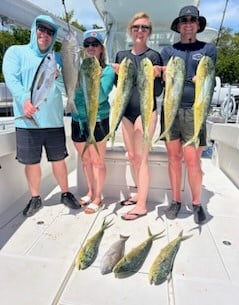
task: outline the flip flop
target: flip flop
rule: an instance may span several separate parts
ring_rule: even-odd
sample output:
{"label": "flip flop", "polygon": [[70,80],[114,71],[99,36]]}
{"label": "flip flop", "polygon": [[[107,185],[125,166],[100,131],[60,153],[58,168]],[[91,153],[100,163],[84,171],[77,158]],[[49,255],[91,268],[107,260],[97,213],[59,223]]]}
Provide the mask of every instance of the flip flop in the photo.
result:
{"label": "flip flop", "polygon": [[[127,206],[134,205],[138,202],[133,200],[129,198],[121,201],[120,200],[120,204],[123,206]],[[127,203],[128,201],[128,205]]]}
{"label": "flip flop", "polygon": [[[143,214],[134,213],[130,212],[127,213],[121,216],[122,219],[128,221],[135,220],[139,218],[147,215],[147,212]],[[135,217],[132,218],[127,218],[127,215],[131,215]]]}
{"label": "flip flop", "polygon": [[101,201],[99,205],[92,202],[85,208],[84,212],[87,214],[92,214],[97,212],[100,208],[102,206],[102,202]]}

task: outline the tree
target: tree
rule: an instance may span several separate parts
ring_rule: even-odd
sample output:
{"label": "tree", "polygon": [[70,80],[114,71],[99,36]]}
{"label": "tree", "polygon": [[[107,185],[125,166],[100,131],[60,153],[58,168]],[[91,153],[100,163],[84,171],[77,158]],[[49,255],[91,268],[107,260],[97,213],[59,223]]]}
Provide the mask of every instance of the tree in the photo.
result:
{"label": "tree", "polygon": [[85,25],[79,24],[77,20],[72,21],[74,14],[74,10],[70,10],[72,11],[66,13],[68,14],[62,17],[60,17],[61,19],[67,23],[68,23],[79,29],[84,32],[85,30],[86,32],[86,28],[83,26]]}
{"label": "tree", "polygon": [[230,84],[239,82],[239,33],[232,34],[232,30],[229,28],[223,28],[220,35],[217,46],[218,50],[218,54],[216,68],[216,73],[221,79],[223,83],[230,83]]}
{"label": "tree", "polygon": [[28,43],[30,35],[30,31],[29,30],[15,27],[14,26],[11,32],[5,31],[1,31],[0,34],[0,82],[3,82],[4,80],[2,72],[2,63],[4,54],[8,47],[9,47],[12,45],[19,45]]}

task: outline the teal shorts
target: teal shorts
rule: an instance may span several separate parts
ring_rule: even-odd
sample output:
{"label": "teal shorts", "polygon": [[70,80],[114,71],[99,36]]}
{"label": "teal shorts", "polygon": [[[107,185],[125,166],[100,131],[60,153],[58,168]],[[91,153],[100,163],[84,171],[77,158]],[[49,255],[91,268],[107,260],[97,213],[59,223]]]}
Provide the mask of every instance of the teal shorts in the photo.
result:
{"label": "teal shorts", "polygon": [[[192,108],[188,108],[186,109],[180,108],[176,116],[173,124],[170,131],[170,140],[174,140],[179,139],[184,143],[185,143],[191,139],[194,133],[194,117],[193,110]],[[206,125],[204,124],[201,129],[199,135],[200,143],[199,141],[199,146],[205,146],[207,145],[206,138],[207,137],[206,130]],[[163,108],[162,106],[161,119],[161,134],[164,130],[164,117]]]}

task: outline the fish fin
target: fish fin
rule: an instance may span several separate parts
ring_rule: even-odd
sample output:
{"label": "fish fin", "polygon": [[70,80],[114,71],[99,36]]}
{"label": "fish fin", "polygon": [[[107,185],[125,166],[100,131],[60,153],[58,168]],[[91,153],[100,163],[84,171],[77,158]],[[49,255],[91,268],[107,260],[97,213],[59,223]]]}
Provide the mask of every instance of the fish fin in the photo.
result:
{"label": "fish fin", "polygon": [[170,139],[169,134],[167,130],[166,130],[164,131],[163,132],[163,133],[159,135],[157,139],[156,138],[155,143],[159,142],[159,141],[164,139],[165,137],[166,141],[169,141]]}
{"label": "fish fin", "polygon": [[95,139],[88,141],[86,141],[86,142],[81,155],[82,158],[85,152],[88,148],[90,144],[93,144],[99,156],[99,153],[100,155],[97,144],[96,143]]}
{"label": "fish fin", "polygon": [[74,102],[73,102],[69,100],[68,100],[65,108],[65,112],[68,113],[74,113],[78,114],[78,110],[77,110],[75,105]]}
{"label": "fish fin", "polygon": [[149,237],[153,237],[153,240],[163,237],[164,236],[159,236],[166,230],[164,229],[160,232],[156,234],[153,235],[151,231],[149,225],[148,227],[148,233]]}
{"label": "fish fin", "polygon": [[90,144],[91,143],[86,142],[82,152],[81,157],[81,159],[88,148]]}
{"label": "fish fin", "polygon": [[110,138],[110,133],[108,133],[102,140],[102,142],[107,142]]}
{"label": "fish fin", "polygon": [[113,223],[113,219],[112,219],[108,221],[106,221],[106,217],[105,217],[102,224],[102,229],[104,230],[108,228],[113,225],[112,221]]}
{"label": "fish fin", "polygon": [[184,147],[188,146],[189,145],[194,144],[196,148],[198,148],[200,143],[198,136],[196,137],[194,137],[187,141],[183,146]]}
{"label": "fish fin", "polygon": [[194,235],[192,234],[190,235],[186,235],[181,237],[181,241],[187,240],[188,239],[192,237]]}
{"label": "fish fin", "polygon": [[98,147],[95,140],[94,139],[93,143],[90,144],[93,144],[96,150],[98,155],[100,155],[98,148]]}
{"label": "fish fin", "polygon": [[31,121],[31,122],[34,126],[39,127],[39,126],[36,120],[32,117],[29,118],[24,115],[20,116],[19,116],[15,118],[15,120],[18,119],[23,120],[27,120]]}

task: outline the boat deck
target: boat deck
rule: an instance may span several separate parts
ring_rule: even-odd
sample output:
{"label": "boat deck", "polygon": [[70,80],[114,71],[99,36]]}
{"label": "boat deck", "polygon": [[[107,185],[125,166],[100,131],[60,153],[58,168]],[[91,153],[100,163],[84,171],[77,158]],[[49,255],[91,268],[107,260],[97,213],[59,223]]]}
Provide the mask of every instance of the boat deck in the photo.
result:
{"label": "boat deck", "polygon": [[[203,158],[202,163],[204,174],[203,182],[202,203],[206,209],[208,219],[207,223],[200,227],[194,223],[190,206],[183,206],[177,220],[167,220],[164,213],[168,200],[149,202],[148,206],[149,210],[147,216],[134,221],[123,221],[120,216],[130,208],[121,206],[115,198],[104,198],[104,205],[98,213],[93,215],[87,215],[81,210],[70,210],[59,202],[60,196],[59,189],[52,178],[45,179],[43,187],[44,199],[44,206],[37,214],[30,218],[24,218],[21,212],[28,199],[27,194],[18,200],[18,204],[13,205],[11,209],[0,216],[0,305],[55,305],[99,305],[146,304],[183,305],[187,304],[200,305],[223,305],[227,304],[234,305],[238,304],[239,294],[239,241],[238,237],[239,225],[239,190],[213,163],[211,159]],[[136,274],[124,279],[115,278],[113,273],[102,275],[99,268],[101,258],[112,243],[119,239],[119,234],[130,235],[126,243],[126,253],[146,239],[148,226],[154,234],[164,230],[163,238],[154,241],[151,249],[141,269]],[[147,273],[154,259],[162,247],[177,236],[183,229],[184,235],[193,234],[191,238],[183,242],[176,256],[171,278],[159,286],[150,285]],[[85,270],[77,270],[74,265],[74,260],[79,249],[100,227],[105,217],[113,220],[114,224],[106,230],[100,245],[97,257],[93,264]],[[77,171],[73,170],[69,175],[71,190],[80,198],[77,185]]]}

